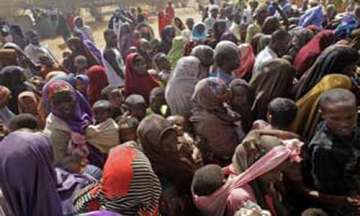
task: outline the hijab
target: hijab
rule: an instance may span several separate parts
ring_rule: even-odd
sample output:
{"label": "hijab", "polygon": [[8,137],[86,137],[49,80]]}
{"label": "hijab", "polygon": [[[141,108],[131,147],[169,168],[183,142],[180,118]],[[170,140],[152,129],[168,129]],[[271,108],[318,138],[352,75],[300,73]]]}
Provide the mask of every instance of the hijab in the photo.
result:
{"label": "hijab", "polygon": [[88,97],[89,99],[90,105],[93,105],[97,100],[101,99],[101,92],[108,84],[107,78],[104,67],[98,65],[94,65],[87,71],[87,75],[89,79],[89,86],[87,92]]}
{"label": "hijab", "polygon": [[71,38],[67,42],[69,46],[72,46],[76,49],[72,50],[70,57],[69,58],[70,62],[69,63],[70,68],[66,68],[71,72],[72,72],[76,71],[75,66],[75,58],[80,55],[82,55],[86,57],[89,67],[95,65],[100,65],[99,61],[97,59],[91,52],[84,44],[81,40],[80,38],[75,37]]}
{"label": "hijab", "polygon": [[165,98],[170,108],[172,115],[181,115],[187,117],[189,117],[191,113],[191,98],[196,84],[200,79],[200,60],[193,56],[188,56],[180,59],[171,75],[165,90]]}
{"label": "hijab", "polygon": [[185,42],[182,36],[177,36],[179,37],[175,37],[173,40],[171,49],[168,54],[167,57],[170,62],[172,70],[173,69],[174,69],[178,61],[184,54]]}
{"label": "hijab", "polygon": [[300,49],[294,60],[294,64],[293,64],[296,70],[299,77],[307,70],[310,68],[317,58],[322,52],[324,50],[329,46],[335,41],[335,34],[330,30],[324,30],[315,35],[313,39]]}
{"label": "hijab", "polygon": [[0,72],[0,85],[2,85],[6,87],[11,91],[12,97],[9,102],[8,106],[11,111],[15,113],[18,113],[18,109],[17,98],[20,93],[27,90],[30,90],[30,86],[25,83],[26,80],[23,68],[16,66],[5,66]]}
{"label": "hijab", "polygon": [[238,69],[236,69],[234,73],[236,78],[241,78],[246,77],[252,72],[253,66],[255,62],[255,57],[252,46],[249,44],[240,44],[242,45],[238,46],[240,59],[239,58],[240,64],[240,65]]}
{"label": "hijab", "polygon": [[[206,30],[205,30],[206,28],[204,23],[200,22],[199,22],[195,24],[192,30],[192,39],[195,41],[205,41],[207,39]],[[199,31],[199,28],[203,28],[204,31]]]}
{"label": "hijab", "polygon": [[30,215],[46,216],[48,215],[57,216],[62,216],[61,201],[56,189],[56,179],[52,165],[52,150],[50,140],[44,135],[40,133],[34,133],[22,131],[17,131],[10,134],[1,141],[0,146],[0,186],[8,203],[14,215]]}
{"label": "hijab", "polygon": [[295,71],[291,64],[287,61],[283,59],[275,59],[265,63],[260,69],[262,72],[257,76],[250,81],[250,85],[255,93],[255,98],[254,102],[252,106],[252,111],[257,119],[266,119],[267,108],[269,103],[274,99],[278,97],[284,97],[288,96],[287,93],[291,89],[295,72]]}
{"label": "hijab", "polygon": [[133,67],[134,61],[139,55],[138,53],[133,53],[127,56],[126,62],[125,83],[125,96],[128,96],[132,94],[138,94],[142,95],[145,99],[147,102],[149,99],[150,93],[152,89],[159,86],[159,85],[148,73],[144,74],[139,74],[135,71]]}
{"label": "hijab", "polygon": [[293,132],[300,134],[303,138],[307,140],[311,139],[315,131],[315,129],[320,118],[318,111],[318,106],[320,95],[325,92],[332,89],[338,88],[351,89],[352,83],[351,79],[348,76],[340,74],[330,74],[323,77],[320,82],[315,85],[310,91],[296,102],[298,109],[298,113],[296,118],[294,122],[291,127]]}
{"label": "hijab", "polygon": [[96,184],[84,189],[74,200],[75,208],[80,212],[87,212],[93,210],[104,209],[119,213],[124,216],[139,216],[144,215],[151,216],[155,216],[159,215],[158,209],[161,190],[160,182],[153,170],[149,159],[140,151],[135,148],[137,144],[133,142],[129,142],[120,146],[114,147],[110,152],[104,167],[102,180]]}
{"label": "hijab", "polygon": [[18,109],[19,113],[23,113],[25,112],[24,107],[26,106],[25,102],[26,104],[25,98],[30,99],[32,104],[35,105],[35,106],[30,114],[34,115],[35,117],[38,116],[38,112],[37,110],[39,103],[39,101],[34,92],[28,91],[24,91],[18,95]]}
{"label": "hijab", "polygon": [[295,58],[295,57],[301,48],[305,45],[312,39],[314,35],[313,32],[306,28],[298,27],[296,27],[289,32],[293,39],[292,40],[292,47],[291,47],[289,52],[291,56]]}
{"label": "hijab", "polygon": [[359,59],[359,55],[358,51],[350,47],[334,45],[335,46],[328,47],[317,59],[311,68],[302,76],[300,80],[295,86],[293,90],[295,99],[299,99],[303,96],[315,86],[325,75],[335,73],[342,73],[343,69],[352,64],[356,64]]}

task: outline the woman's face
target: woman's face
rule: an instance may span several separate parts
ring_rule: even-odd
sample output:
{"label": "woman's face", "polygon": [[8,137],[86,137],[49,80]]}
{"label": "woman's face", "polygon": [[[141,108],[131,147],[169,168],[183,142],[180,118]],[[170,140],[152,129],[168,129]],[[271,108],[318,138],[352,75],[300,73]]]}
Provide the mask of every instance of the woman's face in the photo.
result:
{"label": "woman's face", "polygon": [[76,103],[75,104],[75,99],[72,95],[71,92],[60,92],[55,95],[52,100],[51,103],[52,108],[57,111],[60,115],[66,118],[70,118],[73,115]]}
{"label": "woman's face", "polygon": [[26,97],[22,98],[22,104],[21,102],[22,107],[22,111],[25,113],[28,113],[33,114],[37,112],[37,106],[36,101],[35,101],[30,97]]}
{"label": "woman's face", "polygon": [[133,64],[133,68],[137,74],[143,75],[147,73],[147,67],[146,62],[144,58],[142,56],[138,55],[135,59]]}

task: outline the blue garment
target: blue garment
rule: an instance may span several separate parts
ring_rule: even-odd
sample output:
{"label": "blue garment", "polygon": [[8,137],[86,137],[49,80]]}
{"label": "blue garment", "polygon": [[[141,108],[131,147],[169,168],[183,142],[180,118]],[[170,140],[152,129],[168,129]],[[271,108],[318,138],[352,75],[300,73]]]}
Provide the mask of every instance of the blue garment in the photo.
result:
{"label": "blue garment", "polygon": [[14,118],[15,114],[6,106],[2,108],[0,108],[0,118],[6,126],[7,124],[8,126],[8,123],[13,116]]}
{"label": "blue garment", "polygon": [[337,39],[344,39],[350,36],[351,32],[359,26],[359,22],[358,21],[354,15],[348,15],[344,17],[341,22],[338,26],[335,31],[335,35]]}
{"label": "blue garment", "polygon": [[232,75],[225,72],[220,69],[216,69],[218,70],[210,74],[210,77],[215,77],[220,79],[225,82],[225,83],[228,87],[230,83],[234,78]]}
{"label": "blue garment", "polygon": [[322,24],[325,18],[324,15],[321,5],[319,5],[319,6],[308,9],[300,18],[299,23],[298,25],[305,28],[306,27],[311,25],[315,25],[319,27],[320,28],[322,28]]}

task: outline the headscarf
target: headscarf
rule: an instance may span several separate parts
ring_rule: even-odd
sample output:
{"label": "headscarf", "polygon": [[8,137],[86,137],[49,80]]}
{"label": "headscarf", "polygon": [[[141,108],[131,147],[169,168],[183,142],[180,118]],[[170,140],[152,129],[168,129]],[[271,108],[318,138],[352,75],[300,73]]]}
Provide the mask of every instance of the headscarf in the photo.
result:
{"label": "headscarf", "polygon": [[295,99],[299,99],[303,96],[319,82],[325,75],[335,73],[342,73],[343,69],[347,66],[354,64],[359,60],[359,55],[358,51],[350,47],[334,45],[334,46],[329,47],[325,50],[323,52],[317,59],[311,68],[302,76],[300,80],[293,89],[294,93]]}
{"label": "headscarf", "polygon": [[[194,203],[203,215],[221,216],[226,215],[233,215],[238,209],[240,203],[232,203],[232,201],[239,201],[237,200],[228,200],[229,196],[233,195],[245,202],[248,197],[243,197],[245,193],[241,193],[237,189],[245,190],[248,193],[253,193],[246,188],[247,185],[261,176],[270,172],[288,160],[292,162],[300,162],[301,160],[300,155],[301,147],[303,143],[296,139],[282,141],[284,143],[273,148],[267,153],[253,164],[244,172],[234,178],[229,178],[223,186],[209,196],[198,196],[193,193]],[[228,206],[229,203],[233,205]]]}
{"label": "headscarf", "polygon": [[24,91],[18,95],[18,109],[19,113],[24,113],[25,109],[24,111],[25,102],[24,99],[27,98],[31,99],[32,102],[35,106],[32,113],[29,114],[31,114],[35,116],[35,117],[38,116],[37,108],[38,108],[39,101],[34,92],[28,91]]}
{"label": "headscarf", "polygon": [[331,74],[323,77],[320,82],[313,87],[308,93],[296,102],[298,109],[298,113],[296,118],[292,126],[292,131],[296,133],[301,134],[303,138],[307,139],[311,139],[315,131],[318,122],[320,118],[318,111],[318,106],[320,95],[325,92],[332,89],[338,88],[351,89],[352,83],[351,79],[348,76],[340,74]]}
{"label": "headscarf", "polygon": [[191,113],[191,98],[196,84],[200,79],[200,61],[195,57],[191,56],[187,56],[180,59],[177,64],[175,69],[172,73],[165,90],[165,97],[168,104],[170,108],[172,115],[181,115],[185,117],[189,117]]}
{"label": "headscarf", "polygon": [[292,46],[290,49],[289,54],[294,58],[302,47],[304,46],[313,38],[314,34],[313,32],[306,28],[301,27],[297,27],[293,29],[289,31],[289,32],[292,37]]}
{"label": "headscarf", "polygon": [[3,139],[0,144],[0,186],[11,209],[14,215],[36,215],[43,216],[47,215],[62,216],[61,201],[56,189],[56,179],[52,165],[52,152],[50,140],[41,133],[34,133],[22,131],[17,131],[10,134]]}
{"label": "headscarf", "polygon": [[200,68],[201,71],[198,77],[201,79],[209,76],[209,69],[214,63],[214,51],[210,46],[204,45],[197,45],[197,46],[193,48],[190,54],[190,55],[195,57],[199,59],[201,67]]}
{"label": "headscarf", "polygon": [[127,56],[126,63],[125,84],[125,95],[126,97],[132,94],[138,94],[142,95],[145,99],[147,102],[149,99],[150,93],[152,89],[159,86],[159,85],[148,73],[139,75],[133,68],[133,65],[134,61],[139,54],[137,53],[133,53]]}
{"label": "headscarf", "polygon": [[174,69],[178,61],[184,54],[185,42],[181,35],[177,37],[176,36],[173,40],[171,49],[168,54],[167,57],[170,62],[172,70],[173,69]]}
{"label": "headscarf", "polygon": [[161,50],[160,48],[159,52],[162,52],[166,54],[169,52],[172,46],[172,43],[173,37],[175,34],[175,30],[173,26],[167,25],[169,26],[166,26],[161,34],[161,46],[160,44]]}
{"label": "headscarf", "polygon": [[[159,177],[168,179],[177,189],[179,191],[189,192],[191,181],[196,168],[192,160],[183,156],[177,148],[177,143],[173,143],[173,147],[167,146],[168,147],[162,146],[163,142],[162,142],[165,137],[173,135],[174,132],[176,137],[176,131],[172,124],[164,118],[162,116],[154,114],[147,117],[139,124],[137,131],[138,137],[145,154],[149,159],[155,172]],[[182,176],[178,176],[180,172]]]}
{"label": "headscarf", "polygon": [[158,208],[161,189],[159,180],[152,168],[151,164],[146,156],[140,151],[135,148],[136,143],[132,142],[128,142],[120,146],[114,147],[110,152],[104,167],[103,176],[101,183],[85,188],[74,200],[75,208],[80,212],[87,212],[93,210],[104,209],[119,213],[124,216],[140,216],[144,215],[149,216],[159,216]]}
{"label": "headscarf", "polygon": [[322,31],[316,35],[314,37],[311,41],[301,48],[297,55],[296,56],[293,65],[297,72],[297,74],[300,78],[303,73],[310,68],[317,58],[322,52],[324,50],[329,46],[335,41],[335,34],[330,30],[324,30]]}
{"label": "headscarf", "polygon": [[252,108],[252,110],[255,115],[257,119],[266,119],[267,108],[269,103],[275,98],[280,97],[286,97],[288,93],[292,86],[293,80],[295,73],[294,69],[289,62],[283,59],[275,59],[265,63],[261,68],[261,73],[253,79],[251,80],[250,85],[255,93],[255,99]]}
{"label": "headscarf", "polygon": [[324,15],[321,4],[319,6],[309,9],[300,17],[298,25],[302,27],[306,27],[310,25],[315,25],[319,27],[321,27],[324,20]]}
{"label": "headscarf", "polygon": [[81,40],[80,38],[74,37],[72,38],[70,38],[67,43],[73,45],[75,48],[75,50],[72,50],[71,54],[69,58],[70,62],[70,68],[66,68],[71,72],[76,71],[75,66],[75,58],[80,55],[82,55],[86,57],[87,61],[89,67],[95,65],[100,65],[100,63],[97,59],[91,52],[84,44]]}
{"label": "headscarf", "polygon": [[[199,22],[195,24],[192,30],[192,39],[196,41],[205,41],[207,39],[206,30],[205,24],[201,22]],[[201,26],[202,26],[204,30],[205,31],[201,32],[197,29]]]}
{"label": "headscarf", "polygon": [[0,118],[3,122],[6,126],[7,125],[11,118],[15,116],[15,114],[11,111],[9,109],[6,105],[6,101],[7,103],[11,96],[11,93],[9,89],[7,87],[3,86],[0,85],[0,102],[1,106],[3,106],[0,110]]}
{"label": "headscarf", "polygon": [[351,32],[358,27],[359,23],[358,19],[353,15],[352,14],[345,16],[341,21],[341,22],[337,27],[335,31],[336,38],[339,39],[343,39],[348,37],[349,35],[350,37]]}
{"label": "headscarf", "polygon": [[240,44],[242,45],[238,46],[240,59],[239,58],[240,64],[240,65],[238,69],[236,69],[234,73],[236,78],[242,78],[246,76],[250,73],[252,72],[253,66],[255,62],[255,57],[252,46],[249,44]]}
{"label": "headscarf", "polygon": [[[84,135],[86,127],[92,122],[92,113],[91,108],[85,98],[68,83],[64,81],[60,80],[54,80],[45,85],[43,91],[42,96],[44,103],[51,113],[65,122],[73,132],[78,133]],[[62,92],[69,92],[75,100],[75,107],[73,115],[69,118],[62,116],[60,112],[56,108],[51,106],[50,104],[55,95]]]}
{"label": "headscarf", "polygon": [[89,86],[87,92],[90,104],[91,105],[92,105],[98,100],[101,98],[101,92],[108,84],[107,78],[104,67],[97,65],[91,67],[90,68],[87,72],[87,76],[89,77]]}
{"label": "headscarf", "polygon": [[8,106],[11,111],[15,113],[18,113],[18,109],[17,98],[20,93],[27,90],[31,90],[30,87],[24,82],[26,81],[24,72],[23,68],[16,66],[5,66],[0,72],[0,85],[2,85],[6,87],[11,91],[12,97],[9,102]]}

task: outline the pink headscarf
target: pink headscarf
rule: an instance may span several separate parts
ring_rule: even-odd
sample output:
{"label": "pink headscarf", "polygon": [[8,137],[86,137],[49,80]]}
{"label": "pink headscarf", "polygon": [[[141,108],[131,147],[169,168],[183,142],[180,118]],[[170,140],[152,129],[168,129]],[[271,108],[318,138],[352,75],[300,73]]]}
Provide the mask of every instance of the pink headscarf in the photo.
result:
{"label": "pink headscarf", "polygon": [[239,68],[235,70],[234,75],[235,73],[236,78],[241,78],[245,76],[252,71],[254,63],[255,63],[255,57],[252,46],[249,44],[243,44],[238,47],[238,50],[240,58],[240,66]]}
{"label": "pink headscarf", "polygon": [[[231,198],[235,189],[242,189],[250,193],[250,196],[240,191],[238,192],[242,194],[235,194],[236,198],[240,200],[240,198],[243,203],[252,198],[251,197],[252,192],[249,189],[248,184],[259,177],[271,171],[280,165],[287,160],[290,159],[291,162],[300,162],[301,160],[300,153],[303,143],[296,139],[282,141],[283,145],[275,147],[257,161],[252,165],[243,173],[233,178],[229,178],[225,184],[219,189],[215,192],[209,196],[198,196],[193,194],[194,203],[203,215],[208,216],[223,216],[225,212],[226,208],[229,204],[238,203],[236,200],[229,200],[229,196]],[[233,206],[237,208],[242,206]],[[231,216],[234,214],[226,214]],[[234,211],[237,209],[233,209]]]}

